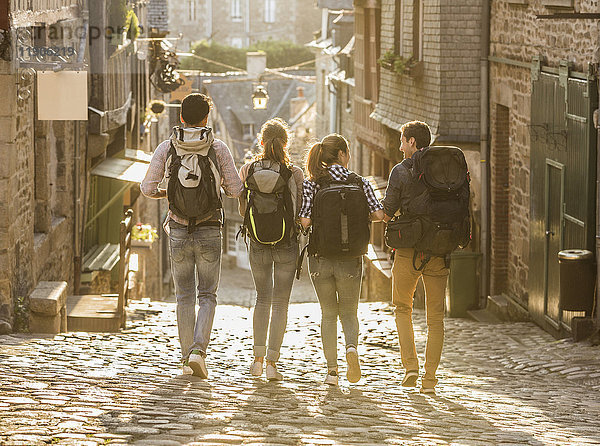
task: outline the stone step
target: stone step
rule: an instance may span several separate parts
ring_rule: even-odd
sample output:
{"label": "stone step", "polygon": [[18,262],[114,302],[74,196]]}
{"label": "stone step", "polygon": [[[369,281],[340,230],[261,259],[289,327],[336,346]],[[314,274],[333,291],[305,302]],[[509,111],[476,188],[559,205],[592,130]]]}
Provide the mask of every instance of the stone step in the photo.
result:
{"label": "stone step", "polygon": [[125,319],[125,315],[121,315],[117,310],[118,295],[114,294],[107,294],[103,295],[81,295],[69,296],[67,299],[67,327],[69,331],[98,332],[118,332],[122,326],[122,323]]}
{"label": "stone step", "polygon": [[503,321],[525,322],[530,320],[528,311],[513,299],[506,295],[502,294],[498,295],[488,296],[486,308],[489,312],[493,313],[497,318]]}
{"label": "stone step", "polygon": [[40,281],[29,296],[29,307],[30,311],[29,318],[29,329],[31,333],[56,333],[65,332],[67,329],[66,311],[67,283],[63,281]]}
{"label": "stone step", "polygon": [[502,320],[498,318],[495,314],[490,311],[486,309],[480,309],[476,310],[470,310],[466,313],[474,320],[479,322],[497,324],[502,323]]}

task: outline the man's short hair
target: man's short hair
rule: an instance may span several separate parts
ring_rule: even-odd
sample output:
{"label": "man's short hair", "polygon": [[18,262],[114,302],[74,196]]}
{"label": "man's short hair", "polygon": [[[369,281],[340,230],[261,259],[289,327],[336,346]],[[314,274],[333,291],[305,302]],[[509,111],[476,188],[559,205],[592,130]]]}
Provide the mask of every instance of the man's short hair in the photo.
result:
{"label": "man's short hair", "polygon": [[415,138],[417,150],[429,146],[431,142],[431,134],[429,126],[425,122],[417,121],[412,121],[404,124],[401,128],[402,135],[404,136],[407,141],[412,137]]}
{"label": "man's short hair", "polygon": [[208,96],[200,93],[193,93],[186,96],[181,103],[181,117],[184,122],[189,125],[193,125],[201,123],[206,117],[209,114],[212,102]]}

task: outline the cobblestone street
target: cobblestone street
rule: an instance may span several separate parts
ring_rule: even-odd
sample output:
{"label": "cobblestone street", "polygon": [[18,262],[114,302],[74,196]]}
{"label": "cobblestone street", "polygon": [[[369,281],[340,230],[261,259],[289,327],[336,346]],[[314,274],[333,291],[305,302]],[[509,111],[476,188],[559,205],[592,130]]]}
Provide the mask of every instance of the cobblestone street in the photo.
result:
{"label": "cobblestone street", "polygon": [[[446,319],[447,338],[442,362],[437,396],[423,396],[416,390],[402,388],[394,320],[390,307],[382,303],[363,303],[360,307],[363,378],[357,385],[349,385],[345,379],[345,363],[340,361],[342,378],[338,389],[323,385],[325,366],[320,344],[318,304],[313,302],[292,304],[280,367],[286,379],[279,384],[251,378],[248,372],[251,356],[251,311],[248,307],[223,304],[218,307],[208,359],[209,380],[180,375],[174,304],[136,301],[131,304],[129,328],[118,334],[71,333],[48,337],[15,334],[0,337],[0,444],[12,445],[59,444],[88,445],[105,444],[176,445],[183,444],[326,444],[452,444],[456,445],[525,444],[600,444],[600,372],[599,349],[565,340],[557,341],[531,323],[490,325],[461,319]],[[415,324],[419,353],[423,352],[426,328],[423,311],[415,312]]]}

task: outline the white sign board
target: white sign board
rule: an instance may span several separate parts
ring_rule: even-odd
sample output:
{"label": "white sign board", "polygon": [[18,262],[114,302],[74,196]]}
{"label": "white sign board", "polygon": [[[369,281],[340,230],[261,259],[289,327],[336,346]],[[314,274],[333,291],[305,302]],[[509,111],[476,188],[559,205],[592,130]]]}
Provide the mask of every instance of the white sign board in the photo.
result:
{"label": "white sign board", "polygon": [[37,98],[38,120],[88,120],[88,84],[87,71],[37,71]]}

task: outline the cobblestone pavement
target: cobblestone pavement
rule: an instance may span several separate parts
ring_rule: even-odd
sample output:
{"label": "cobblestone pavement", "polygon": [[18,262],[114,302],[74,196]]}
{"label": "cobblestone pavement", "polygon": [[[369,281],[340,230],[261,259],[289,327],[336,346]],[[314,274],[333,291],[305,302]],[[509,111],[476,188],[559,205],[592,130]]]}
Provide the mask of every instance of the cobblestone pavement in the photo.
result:
{"label": "cobblestone pavement", "polygon": [[[82,445],[115,444],[164,445],[194,444],[201,445],[232,444],[256,445],[415,444],[491,445],[600,444],[600,349],[566,341],[557,341],[530,323],[492,325],[457,319],[446,319],[447,335],[437,396],[423,396],[413,389],[402,389],[393,314],[386,303],[364,303],[360,305],[361,347],[364,377],[358,384],[350,385],[342,378],[338,389],[322,384],[325,368],[319,337],[319,308],[317,303],[292,304],[280,367],[287,380],[279,384],[251,378],[248,372],[251,356],[251,311],[244,306],[219,305],[207,363],[210,375],[208,381],[181,375],[177,363],[179,356],[173,303],[135,302],[131,304],[129,329],[117,334],[70,333],[54,336],[14,335],[0,336],[0,444],[13,445],[60,444]],[[414,315],[419,352],[423,352],[426,326],[422,311]],[[345,374],[345,363],[340,360],[341,374]]]}

